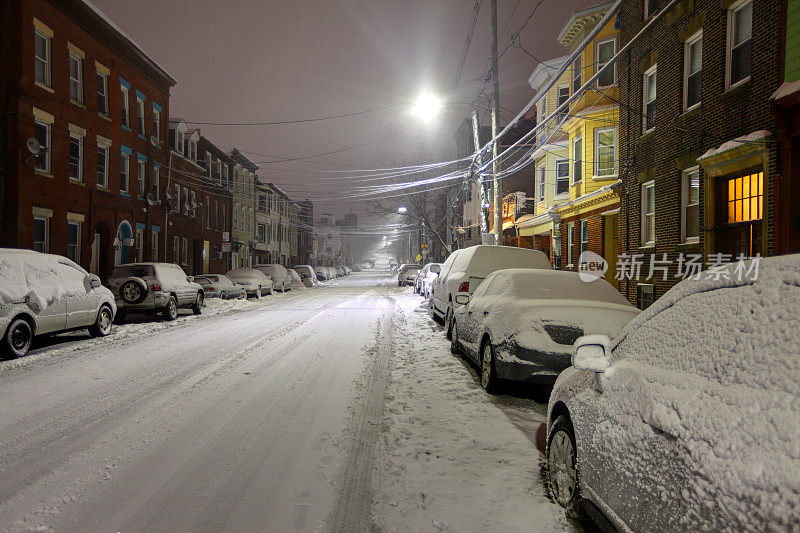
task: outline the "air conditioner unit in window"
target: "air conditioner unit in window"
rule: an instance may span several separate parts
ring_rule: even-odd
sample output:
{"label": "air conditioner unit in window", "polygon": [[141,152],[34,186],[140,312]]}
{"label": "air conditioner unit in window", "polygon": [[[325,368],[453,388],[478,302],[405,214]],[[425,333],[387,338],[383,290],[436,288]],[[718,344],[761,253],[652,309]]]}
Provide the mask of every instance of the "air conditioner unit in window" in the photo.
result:
{"label": "air conditioner unit in window", "polygon": [[222,252],[217,252],[215,253],[214,254],[214,259],[222,259]]}

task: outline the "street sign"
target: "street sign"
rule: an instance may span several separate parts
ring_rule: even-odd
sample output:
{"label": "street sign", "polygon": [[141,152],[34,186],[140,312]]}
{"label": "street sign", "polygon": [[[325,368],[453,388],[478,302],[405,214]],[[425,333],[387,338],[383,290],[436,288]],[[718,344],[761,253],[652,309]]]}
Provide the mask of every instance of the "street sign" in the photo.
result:
{"label": "street sign", "polygon": [[427,250],[428,246],[427,244],[422,244],[421,246],[422,250]]}
{"label": "street sign", "polygon": [[416,257],[416,260],[419,261],[422,259],[422,255],[420,254],[419,253]]}

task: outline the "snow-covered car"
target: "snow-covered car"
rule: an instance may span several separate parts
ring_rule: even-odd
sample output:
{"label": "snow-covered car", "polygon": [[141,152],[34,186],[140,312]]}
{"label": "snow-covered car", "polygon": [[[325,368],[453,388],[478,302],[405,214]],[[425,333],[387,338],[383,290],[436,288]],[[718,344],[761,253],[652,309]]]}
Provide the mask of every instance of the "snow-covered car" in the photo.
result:
{"label": "snow-covered car", "polygon": [[227,276],[222,274],[205,274],[194,277],[194,281],[202,286],[205,292],[205,296],[208,298],[218,297],[222,299],[236,299],[241,297],[244,289]]}
{"label": "snow-covered car", "polygon": [[762,259],[754,276],[754,262],[736,264],[700,274],[700,278],[681,281],[634,319],[612,340],[604,336],[587,336],[576,340],[572,365],[559,376],[550,397],[547,415],[547,474],[550,493],[571,515],[579,511],[600,512],[620,531],[791,531],[800,525],[800,451],[798,435],[800,419],[800,254]]}
{"label": "snow-covered car", "polygon": [[343,267],[339,266],[335,267],[334,267],[338,276],[341,277],[345,276],[346,274],[346,273]]}
{"label": "snow-covered car", "polygon": [[361,266],[356,264],[356,265],[353,266],[352,271],[355,272],[362,272],[362,268]]}
{"label": "snow-covered car", "polygon": [[338,277],[339,277],[339,275],[335,268],[331,267],[325,267],[328,274],[328,279],[334,279]]}
{"label": "snow-covered car", "polygon": [[315,270],[311,266],[307,265],[296,265],[293,269],[299,275],[304,286],[309,287],[313,287],[318,285],[318,279]]}
{"label": "snow-covered car", "polygon": [[288,268],[287,271],[291,279],[293,289],[303,287],[306,285],[303,283],[302,277],[292,268]]}
{"label": "snow-covered car", "polygon": [[236,283],[244,288],[248,297],[251,296],[259,298],[264,294],[272,294],[273,287],[273,283],[272,279],[260,270],[249,268],[238,268],[228,271],[226,275]]}
{"label": "snow-covered car", "polygon": [[[397,273],[398,286],[404,286],[408,284],[413,284],[413,281],[419,271],[422,267],[421,265],[413,263],[406,263],[408,264],[403,264],[398,268]],[[407,274],[411,272],[410,276]]]}
{"label": "snow-covered car", "polygon": [[491,245],[478,245],[454,251],[442,265],[440,274],[432,283],[431,296],[429,300],[429,307],[432,317],[444,320],[446,339],[451,340],[453,314],[458,304],[455,296],[462,295],[470,296],[484,279],[494,271],[512,268],[532,268],[553,270],[547,257],[542,251],[514,247]]}
{"label": "snow-covered car", "polygon": [[265,265],[255,265],[253,268],[261,271],[272,279],[273,285],[273,289],[283,292],[292,289],[292,280],[285,267],[279,264],[269,264]]}
{"label": "snow-covered car", "polygon": [[326,267],[317,266],[319,267],[314,267],[314,272],[316,277],[318,281],[327,281],[329,278],[329,272],[328,272]]}
{"label": "snow-covered car", "polygon": [[414,282],[414,293],[424,295],[422,296],[428,297],[426,287],[429,287],[433,280],[439,275],[441,264],[439,263],[428,263],[418,272]]}
{"label": "snow-covered car", "polygon": [[81,267],[66,257],[27,250],[0,248],[0,330],[3,350],[15,358],[28,354],[34,336],[71,330],[87,328],[92,336],[99,337],[109,335],[116,310],[114,295],[102,285],[98,277],[87,272]]}
{"label": "snow-covered car", "polygon": [[191,308],[194,314],[202,314],[205,292],[201,285],[194,282],[192,276],[188,276],[179,265],[170,263],[129,263],[114,268],[106,283],[107,287],[114,293],[118,309],[117,320],[122,322],[128,313],[156,313],[161,312],[166,320],[176,320],[179,308]]}
{"label": "snow-covered car", "polygon": [[578,337],[589,334],[601,334],[613,337],[640,312],[622,294],[603,279],[583,281],[576,272],[523,268],[494,271],[480,284],[471,297],[462,294],[456,298],[467,302],[456,309],[453,319],[452,348],[453,353],[462,353],[478,367],[481,384],[489,393],[496,393],[503,380],[540,384],[552,384],[561,371],[570,366],[573,344]]}

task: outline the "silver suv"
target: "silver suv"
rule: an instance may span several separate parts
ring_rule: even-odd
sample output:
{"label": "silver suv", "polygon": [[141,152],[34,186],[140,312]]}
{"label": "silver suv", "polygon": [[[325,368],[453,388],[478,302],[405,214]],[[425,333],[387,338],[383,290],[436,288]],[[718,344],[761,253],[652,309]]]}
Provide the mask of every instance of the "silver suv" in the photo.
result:
{"label": "silver suv", "polygon": [[162,312],[165,320],[176,320],[179,307],[191,308],[195,315],[201,314],[204,300],[204,290],[200,284],[194,282],[192,276],[187,276],[179,265],[168,263],[133,263],[115,267],[106,284],[115,296],[118,309],[117,316],[118,321],[124,320],[124,316],[129,313]]}

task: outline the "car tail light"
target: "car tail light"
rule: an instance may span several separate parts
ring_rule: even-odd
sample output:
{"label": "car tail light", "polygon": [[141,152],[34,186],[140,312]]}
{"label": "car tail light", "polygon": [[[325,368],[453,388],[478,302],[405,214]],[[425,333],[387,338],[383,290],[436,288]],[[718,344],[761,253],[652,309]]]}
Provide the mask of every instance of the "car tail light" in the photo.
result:
{"label": "car tail light", "polygon": [[206,290],[211,291],[216,291],[216,288],[213,286],[208,286]]}
{"label": "car tail light", "polygon": [[458,290],[458,292],[469,292],[469,281],[465,281],[460,283]]}
{"label": "car tail light", "polygon": [[153,286],[153,290],[156,291],[161,291],[161,287],[160,284],[156,283],[154,283]]}

